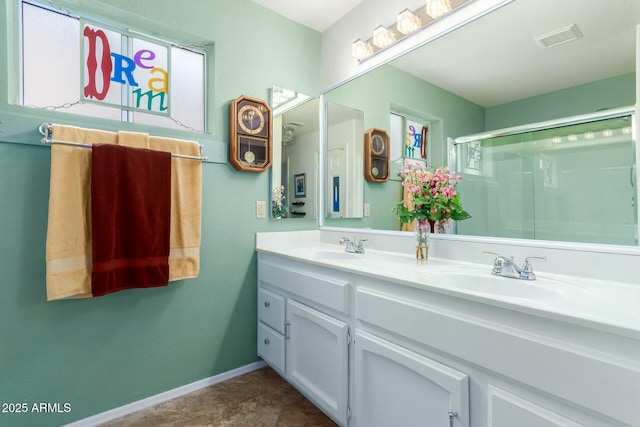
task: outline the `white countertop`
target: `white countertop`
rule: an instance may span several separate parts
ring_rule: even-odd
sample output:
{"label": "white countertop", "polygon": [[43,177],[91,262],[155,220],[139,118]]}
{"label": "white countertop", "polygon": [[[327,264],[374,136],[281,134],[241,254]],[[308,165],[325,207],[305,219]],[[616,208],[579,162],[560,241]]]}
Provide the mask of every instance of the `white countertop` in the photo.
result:
{"label": "white countertop", "polygon": [[[538,272],[536,280],[530,281],[491,275],[492,260],[488,258],[484,264],[456,261],[432,256],[426,261],[416,260],[414,253],[384,251],[368,248],[364,254],[345,254],[343,246],[338,245],[334,236],[328,240],[336,243],[327,243],[319,230],[291,232],[257,233],[256,251],[274,254],[295,260],[439,293],[544,317],[556,319],[633,337],[640,338],[640,285],[544,272]],[[396,242],[388,246],[407,248],[407,242]]]}

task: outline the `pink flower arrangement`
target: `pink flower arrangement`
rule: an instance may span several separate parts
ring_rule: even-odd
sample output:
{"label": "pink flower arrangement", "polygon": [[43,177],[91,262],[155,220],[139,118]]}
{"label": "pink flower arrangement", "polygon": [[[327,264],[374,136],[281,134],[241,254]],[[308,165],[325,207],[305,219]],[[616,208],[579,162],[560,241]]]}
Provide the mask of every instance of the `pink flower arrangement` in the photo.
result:
{"label": "pink flower arrangement", "polygon": [[424,226],[426,221],[435,223],[441,230],[449,219],[462,220],[472,217],[462,208],[460,201],[460,194],[456,190],[457,185],[463,178],[446,167],[439,167],[434,170],[430,168],[426,168],[404,163],[401,172],[402,184],[409,196],[397,204],[394,210],[398,215],[401,222],[410,223],[418,219],[418,224]]}

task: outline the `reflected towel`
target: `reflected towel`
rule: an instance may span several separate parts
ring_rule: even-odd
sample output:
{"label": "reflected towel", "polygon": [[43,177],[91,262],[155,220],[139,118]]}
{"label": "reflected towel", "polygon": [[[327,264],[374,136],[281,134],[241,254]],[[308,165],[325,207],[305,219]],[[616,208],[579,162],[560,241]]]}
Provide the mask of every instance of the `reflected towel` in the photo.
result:
{"label": "reflected towel", "polygon": [[[51,148],[51,166],[48,223],[46,243],[46,279],[47,301],[73,297],[91,297],[91,243],[90,200],[91,150],[80,147],[75,147],[53,144]],[[60,125],[55,124],[52,130],[52,140],[85,143],[117,143],[117,133]]]}
{"label": "reflected towel", "polygon": [[166,152],[107,144],[96,144],[92,150],[91,200],[92,258],[93,262],[92,279],[92,293],[94,297],[125,289],[164,286],[168,285],[169,269],[168,265],[171,201],[171,154]]}
{"label": "reflected towel", "polygon": [[[173,157],[171,168],[171,227],[169,264],[170,268],[170,281],[192,278],[199,276],[201,232],[202,180],[202,161]],[[200,145],[196,142],[192,141],[150,136],[149,141],[149,146],[156,150],[167,151],[176,154],[194,156],[200,156]]]}
{"label": "reflected towel", "polygon": [[[412,184],[420,185],[421,182],[416,175],[415,171],[412,170],[405,173],[404,180],[407,184],[403,186],[403,202],[404,206],[411,210],[414,208],[414,196],[408,187]],[[401,223],[401,231],[414,231],[416,221],[415,220],[411,223]]]}

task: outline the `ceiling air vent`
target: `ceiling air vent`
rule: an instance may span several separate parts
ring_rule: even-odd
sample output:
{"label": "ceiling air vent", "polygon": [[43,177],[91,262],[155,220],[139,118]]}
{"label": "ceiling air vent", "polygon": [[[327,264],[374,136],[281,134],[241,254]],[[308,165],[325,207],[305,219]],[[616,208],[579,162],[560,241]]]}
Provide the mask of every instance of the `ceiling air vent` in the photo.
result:
{"label": "ceiling air vent", "polygon": [[534,37],[534,39],[541,48],[546,49],[553,47],[572,41],[576,40],[583,35],[575,24],[573,25],[567,26],[539,36]]}

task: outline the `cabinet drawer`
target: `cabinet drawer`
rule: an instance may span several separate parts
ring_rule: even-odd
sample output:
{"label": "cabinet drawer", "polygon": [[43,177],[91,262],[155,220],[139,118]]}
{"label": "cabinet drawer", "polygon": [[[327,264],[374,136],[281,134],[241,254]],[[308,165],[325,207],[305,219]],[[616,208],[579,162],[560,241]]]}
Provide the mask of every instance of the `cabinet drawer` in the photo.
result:
{"label": "cabinet drawer", "polygon": [[282,291],[295,295],[295,299],[302,301],[323,311],[329,309],[342,314],[348,314],[349,301],[348,296],[349,282],[334,270],[318,268],[310,265],[302,269],[263,260],[259,260],[258,267],[258,280]]}
{"label": "cabinet drawer", "polygon": [[284,336],[278,333],[262,323],[258,323],[258,355],[262,357],[268,364],[281,373],[284,374],[285,370],[285,343]]}
{"label": "cabinet drawer", "polygon": [[285,298],[267,290],[260,288],[258,290],[258,317],[260,321],[274,329],[284,335],[285,311]]}

